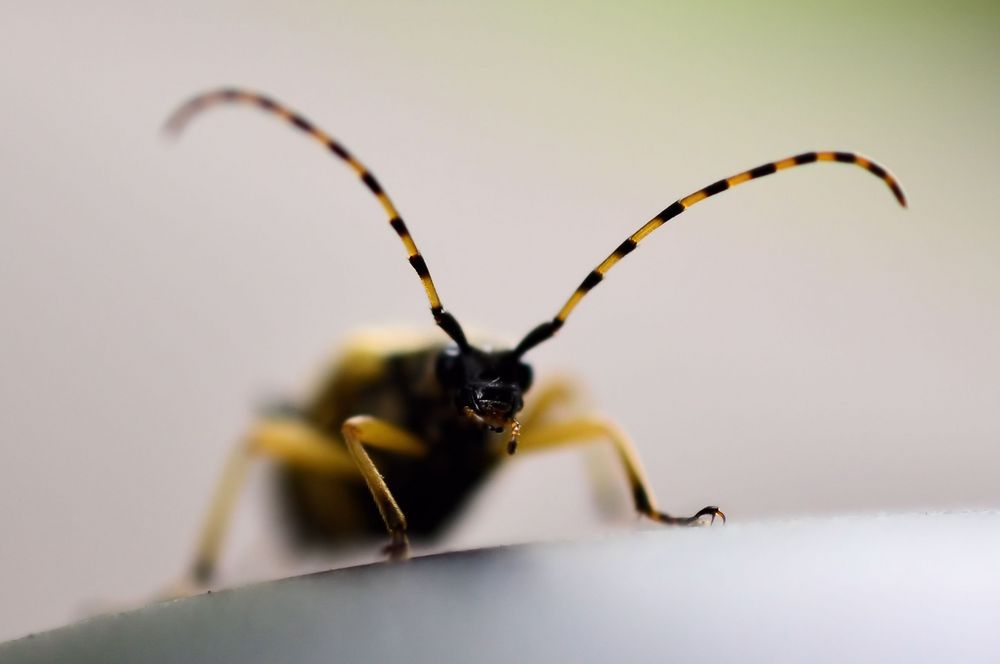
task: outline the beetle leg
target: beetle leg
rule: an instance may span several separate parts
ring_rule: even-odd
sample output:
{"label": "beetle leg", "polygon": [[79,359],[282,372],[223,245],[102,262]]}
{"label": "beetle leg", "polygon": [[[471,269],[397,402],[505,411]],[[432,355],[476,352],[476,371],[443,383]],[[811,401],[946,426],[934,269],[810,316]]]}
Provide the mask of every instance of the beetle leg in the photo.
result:
{"label": "beetle leg", "polygon": [[370,447],[413,456],[422,455],[427,449],[418,438],[398,427],[373,417],[361,415],[348,418],[342,426],[342,432],[349,452],[358,470],[362,474],[382,517],[391,538],[385,550],[391,559],[402,559],[408,556],[409,545],[406,532],[407,525],[405,516],[392,495],[384,479],[364,448]]}
{"label": "beetle leg", "polygon": [[521,436],[519,449],[526,452],[537,451],[586,442],[595,439],[604,439],[611,443],[626,473],[636,509],[643,515],[657,522],[674,525],[693,525],[702,523],[702,517],[710,516],[713,523],[717,516],[725,520],[725,514],[715,506],[706,507],[689,517],[675,517],[660,511],[657,507],[650,487],[634,447],[624,432],[608,419],[595,415],[585,415],[561,423],[545,424],[524,431]]}
{"label": "beetle leg", "polygon": [[212,501],[198,541],[195,559],[190,572],[190,580],[178,585],[179,588],[196,588],[208,584],[213,577],[221,548],[222,540],[228,527],[236,500],[243,486],[251,461],[257,456],[263,456],[306,469],[336,475],[351,476],[356,473],[355,465],[343,447],[312,427],[296,420],[275,418],[262,420],[255,424],[242,443],[231,453]]}
{"label": "beetle leg", "polygon": [[582,401],[581,391],[576,382],[566,377],[561,378],[557,377],[549,380],[542,384],[530,397],[524,410],[518,419],[522,429],[526,431],[538,425],[551,419],[551,414],[562,406],[567,406]]}

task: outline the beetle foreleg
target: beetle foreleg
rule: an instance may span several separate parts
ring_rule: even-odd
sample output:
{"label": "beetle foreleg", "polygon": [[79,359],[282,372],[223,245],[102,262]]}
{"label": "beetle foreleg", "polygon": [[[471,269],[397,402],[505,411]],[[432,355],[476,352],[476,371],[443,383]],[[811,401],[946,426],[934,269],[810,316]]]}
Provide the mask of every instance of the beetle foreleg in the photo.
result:
{"label": "beetle foreleg", "polygon": [[528,452],[556,448],[568,445],[584,443],[596,439],[603,439],[611,442],[627,476],[636,509],[643,515],[657,522],[674,525],[700,525],[702,516],[710,516],[713,522],[717,516],[725,520],[725,514],[715,506],[706,507],[690,517],[675,517],[660,511],[657,507],[650,487],[634,447],[624,432],[612,422],[601,416],[585,415],[559,423],[545,424],[524,431],[521,436],[519,449]]}
{"label": "beetle foreleg", "polygon": [[417,456],[424,454],[427,449],[419,439],[402,429],[377,418],[362,415],[349,418],[343,424],[342,431],[349,452],[358,470],[362,475],[374,499],[392,540],[384,549],[391,559],[407,558],[409,547],[406,531],[406,518],[389,489],[384,479],[365,449],[368,446],[406,455]]}

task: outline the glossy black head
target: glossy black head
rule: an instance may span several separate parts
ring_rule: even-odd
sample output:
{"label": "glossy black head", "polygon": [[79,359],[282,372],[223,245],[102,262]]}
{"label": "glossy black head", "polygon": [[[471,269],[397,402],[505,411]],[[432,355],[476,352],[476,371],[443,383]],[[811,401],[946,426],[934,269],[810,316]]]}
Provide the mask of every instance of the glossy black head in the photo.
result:
{"label": "glossy black head", "polygon": [[443,350],[437,359],[437,376],[440,383],[453,399],[457,409],[462,413],[481,421],[495,431],[502,431],[505,426],[514,422],[516,414],[523,408],[523,395],[530,387],[532,380],[532,369],[511,351],[486,351],[469,346],[464,348],[450,347]]}

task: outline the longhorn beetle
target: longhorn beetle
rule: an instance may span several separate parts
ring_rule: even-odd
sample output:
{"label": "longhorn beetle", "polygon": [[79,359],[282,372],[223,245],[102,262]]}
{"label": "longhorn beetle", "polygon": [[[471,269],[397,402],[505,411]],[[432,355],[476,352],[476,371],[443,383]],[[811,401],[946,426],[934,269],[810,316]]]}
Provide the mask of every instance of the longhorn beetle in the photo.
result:
{"label": "longhorn beetle", "polygon": [[574,387],[564,382],[541,387],[525,409],[524,398],[532,384],[532,370],[524,360],[525,353],[557,334],[583,297],[603,280],[607,273],[655,230],[700,201],[754,179],[812,162],[838,162],[857,165],[884,181],[903,208],[907,202],[895,178],[880,165],[855,153],[834,151],[808,152],[743,171],[678,199],[632,233],[585,277],[556,315],[528,332],[514,348],[496,349],[472,345],[456,318],[444,308],[426,263],[395,205],[373,174],[344,145],[298,113],[264,95],[240,89],[222,89],[198,95],[177,109],[165,125],[168,133],[176,135],[200,112],[215,105],[234,103],[250,105],[279,118],[311,138],[349,166],[380,203],[423,286],[435,324],[451,339],[412,343],[363,335],[352,343],[306,402],[260,417],[231,456],[201,534],[190,580],[206,584],[213,576],[223,533],[249,463],[256,456],[271,457],[279,468],[283,496],[293,531],[305,543],[332,544],[351,536],[389,531],[390,540],[384,551],[393,559],[408,555],[408,534],[431,535],[440,529],[507,453],[537,451],[601,438],[612,445],[628,479],[637,512],[655,521],[673,525],[689,525],[726,517],[716,506],[708,506],[685,518],[659,511],[633,445],[616,424],[587,412],[561,421],[552,414],[556,405],[573,403]]}

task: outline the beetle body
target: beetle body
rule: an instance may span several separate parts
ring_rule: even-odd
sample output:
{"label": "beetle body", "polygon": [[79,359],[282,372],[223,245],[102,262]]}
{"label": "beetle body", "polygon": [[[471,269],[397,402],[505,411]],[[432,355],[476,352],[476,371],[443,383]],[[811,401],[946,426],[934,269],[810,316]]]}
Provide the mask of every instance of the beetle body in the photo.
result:
{"label": "beetle body", "polygon": [[232,456],[204,527],[192,576],[200,583],[211,577],[229,515],[251,458],[267,457],[278,465],[290,523],[300,540],[331,545],[364,534],[387,531],[391,538],[386,550],[393,558],[407,555],[409,533],[434,535],[453,517],[469,495],[508,453],[539,451],[596,440],[611,444],[629,484],[637,513],[663,524],[690,525],[725,516],[716,506],[705,507],[689,517],[674,517],[658,509],[635,449],[623,430],[605,417],[566,406],[577,406],[572,385],[554,383],[536,388],[524,406],[533,375],[523,356],[557,334],[580,301],[606,278],[607,273],[661,226],[700,202],[736,186],[787,169],[818,162],[837,162],[857,166],[880,178],[903,207],[906,199],[895,178],[874,161],[850,151],[813,151],[770,162],[717,181],[673,202],[627,237],[583,279],[554,317],[534,327],[511,349],[492,350],[469,343],[457,319],[444,308],[427,265],[398,210],[373,174],[342,144],[300,114],[262,94],[236,89],[223,89],[197,96],[181,106],[167,122],[167,130],[177,133],[201,110],[220,104],[243,104],[258,108],[310,137],[349,167],[380,204],[422,284],[435,323],[448,338],[414,343],[395,338],[379,341],[370,333],[351,345],[311,397],[299,407],[261,417]]}
{"label": "beetle body", "polygon": [[[466,417],[456,417],[453,400],[436,376],[436,368],[447,346],[441,339],[415,339],[406,331],[363,331],[345,345],[339,357],[301,408],[293,408],[307,424],[325,433],[331,444],[346,450],[340,427],[352,416],[362,412],[408,430],[425,442],[427,453],[414,459],[374,449],[371,456],[407,517],[409,533],[418,536],[435,536],[457,514],[471,492],[477,488],[500,461],[504,438]],[[385,534],[385,525],[361,475],[345,478],[287,465],[279,467],[279,484],[288,523],[297,542],[332,546],[361,536]]]}

